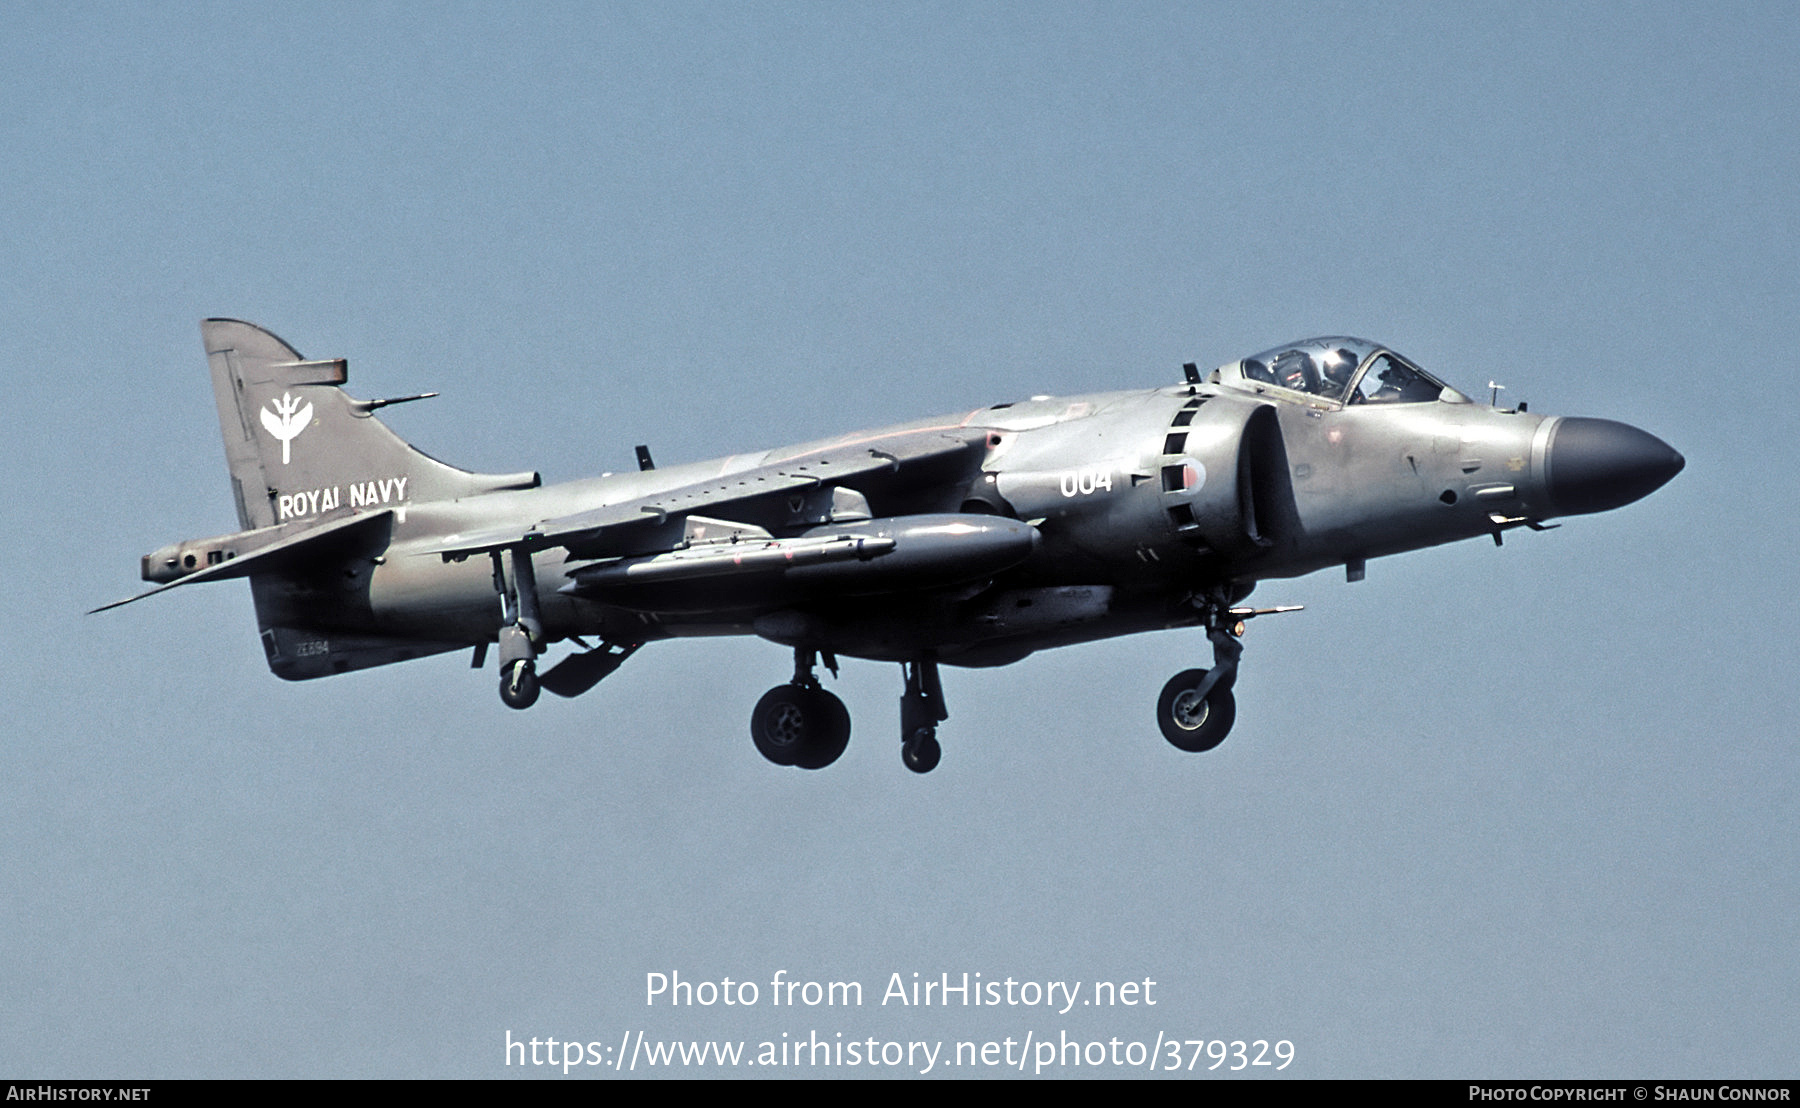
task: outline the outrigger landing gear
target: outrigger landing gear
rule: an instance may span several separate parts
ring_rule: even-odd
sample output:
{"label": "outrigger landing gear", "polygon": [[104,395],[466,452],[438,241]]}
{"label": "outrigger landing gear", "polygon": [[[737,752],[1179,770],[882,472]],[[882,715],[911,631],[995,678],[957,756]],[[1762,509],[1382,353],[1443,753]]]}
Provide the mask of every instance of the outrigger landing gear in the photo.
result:
{"label": "outrigger landing gear", "polygon": [[905,687],[901,702],[902,755],[904,764],[915,773],[928,773],[938,765],[941,757],[941,748],[936,738],[936,724],[948,718],[935,658],[927,656],[912,662],[902,663]]}
{"label": "outrigger landing gear", "polygon": [[1225,739],[1235,721],[1235,699],[1232,692],[1243,647],[1241,640],[1248,619],[1261,615],[1300,610],[1300,606],[1281,606],[1264,609],[1232,608],[1222,589],[1194,602],[1204,608],[1206,633],[1213,645],[1214,664],[1211,669],[1189,669],[1178,674],[1166,684],[1158,700],[1157,721],[1165,739],[1182,751],[1196,753],[1213,749]]}
{"label": "outrigger landing gear", "polygon": [[540,689],[534,661],[542,646],[542,625],[537,602],[535,575],[529,552],[517,546],[506,551],[511,563],[512,574],[509,582],[501,551],[491,552],[495,588],[501,599],[503,625],[498,634],[498,645],[501,700],[514,710],[528,708],[538,700]]}
{"label": "outrigger landing gear", "polygon": [[[840,699],[822,688],[812,669],[819,658],[815,650],[796,647],[795,652],[795,674],[792,682],[770,689],[759,701],[751,717],[751,736],[759,752],[774,764],[818,770],[833,763],[846,750],[851,728],[850,715]],[[826,667],[836,674],[836,658],[828,652],[824,656]]]}

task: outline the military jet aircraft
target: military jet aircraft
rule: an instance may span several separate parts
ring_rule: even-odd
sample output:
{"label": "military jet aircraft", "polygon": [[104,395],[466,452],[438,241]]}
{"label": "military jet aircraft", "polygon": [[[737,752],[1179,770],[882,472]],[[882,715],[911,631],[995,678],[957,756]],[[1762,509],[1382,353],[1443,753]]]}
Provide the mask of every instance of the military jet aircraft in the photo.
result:
{"label": "military jet aircraft", "polygon": [[[659,468],[640,445],[639,470],[543,487],[537,473],[475,474],[419,453],[373,416],[380,407],[436,394],[361,401],[344,392],[346,361],[306,359],[272,333],[240,320],[208,319],[202,325],[240,530],[170,545],[142,558],[142,577],[160,586],[130,600],[197,582],[248,577],[269,668],[297,681],[457,650],[471,650],[475,668],[497,644],[501,700],[523,710],[545,689],[564,698],[587,692],[646,643],[695,635],[754,634],[793,650],[794,676],[760,698],[749,726],[756,748],[771,762],[817,770],[841,755],[851,734],[848,711],[814,673],[846,656],[900,663],[902,760],[920,774],[939,763],[938,724],[948,718],[938,667],[1007,665],[1045,648],[1164,628],[1201,627],[1212,645],[1212,666],[1182,670],[1163,687],[1155,712],[1163,736],[1182,751],[1210,750],[1230,731],[1245,620],[1287,609],[1242,606],[1257,582],[1341,566],[1359,581],[1367,559],[1522,527],[1543,530],[1549,518],[1611,510],[1648,495],[1683,469],[1684,457],[1656,437],[1618,421],[1547,416],[1475,402],[1385,345],[1343,336],[1292,342],[1162,387],[1061,398],[1045,396],[748,454]],[[537,659],[561,641],[578,650],[539,675]]]}

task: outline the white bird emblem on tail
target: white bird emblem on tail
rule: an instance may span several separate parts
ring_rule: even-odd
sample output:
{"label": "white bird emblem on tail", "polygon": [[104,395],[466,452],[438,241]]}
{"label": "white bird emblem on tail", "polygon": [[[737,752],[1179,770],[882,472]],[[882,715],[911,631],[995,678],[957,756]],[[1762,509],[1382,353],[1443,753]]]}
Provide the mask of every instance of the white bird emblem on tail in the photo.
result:
{"label": "white bird emblem on tail", "polygon": [[310,423],[313,413],[313,406],[284,392],[282,399],[273,402],[276,410],[272,412],[266,407],[260,410],[261,421],[265,429],[282,444],[282,464],[287,465],[290,461],[290,444]]}

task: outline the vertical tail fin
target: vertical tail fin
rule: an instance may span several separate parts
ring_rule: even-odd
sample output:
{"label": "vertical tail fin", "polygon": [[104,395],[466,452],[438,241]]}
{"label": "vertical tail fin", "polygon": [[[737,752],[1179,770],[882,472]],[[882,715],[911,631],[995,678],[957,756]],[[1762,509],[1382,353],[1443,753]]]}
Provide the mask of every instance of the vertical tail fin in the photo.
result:
{"label": "vertical tail fin", "polygon": [[470,495],[503,489],[536,487],[538,474],[478,475],[441,463],[410,446],[370,414],[382,403],[354,400],[339,387],[348,379],[345,359],[308,360],[272,333],[247,322],[208,318],[202,328],[240,525],[245,530],[289,522],[331,518],[354,510]]}

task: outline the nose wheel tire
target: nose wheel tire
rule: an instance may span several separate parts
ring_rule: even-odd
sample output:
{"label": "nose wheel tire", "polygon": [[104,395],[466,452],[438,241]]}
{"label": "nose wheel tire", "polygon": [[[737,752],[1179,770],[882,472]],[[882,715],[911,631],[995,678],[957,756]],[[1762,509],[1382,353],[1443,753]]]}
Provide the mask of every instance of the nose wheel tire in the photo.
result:
{"label": "nose wheel tire", "polygon": [[941,748],[935,736],[935,729],[923,728],[917,731],[904,742],[902,750],[903,762],[909,770],[921,774],[928,773],[937,766],[941,758]]}
{"label": "nose wheel tire", "polygon": [[533,705],[539,697],[540,687],[533,662],[527,659],[513,662],[502,671],[499,688],[502,701],[509,707],[522,710]]}
{"label": "nose wheel tire", "polygon": [[846,749],[850,733],[850,715],[839,698],[820,688],[789,684],[770,689],[759,701],[751,716],[751,736],[758,751],[773,764],[819,770],[833,763]]}
{"label": "nose wheel tire", "polygon": [[1206,669],[1191,669],[1178,674],[1165,685],[1158,702],[1157,717],[1163,735],[1172,745],[1185,752],[1196,753],[1213,749],[1223,741],[1235,721],[1235,700],[1230,690],[1216,686],[1203,698],[1198,693],[1198,686],[1208,673]]}

